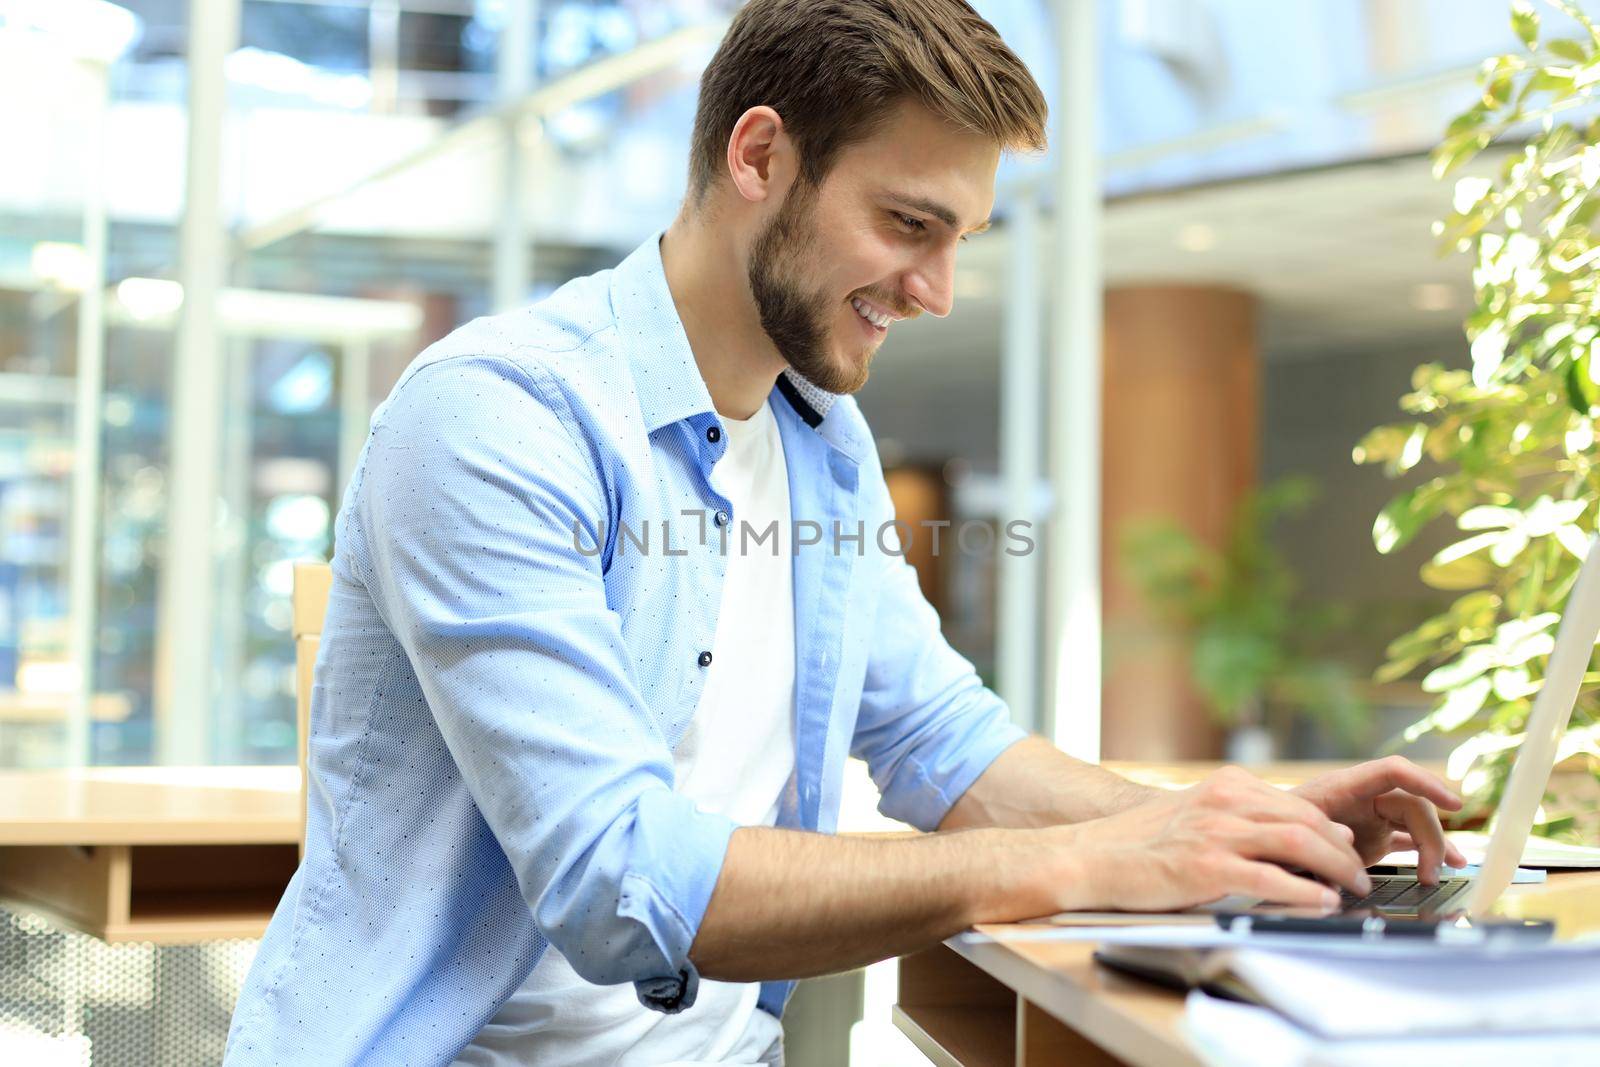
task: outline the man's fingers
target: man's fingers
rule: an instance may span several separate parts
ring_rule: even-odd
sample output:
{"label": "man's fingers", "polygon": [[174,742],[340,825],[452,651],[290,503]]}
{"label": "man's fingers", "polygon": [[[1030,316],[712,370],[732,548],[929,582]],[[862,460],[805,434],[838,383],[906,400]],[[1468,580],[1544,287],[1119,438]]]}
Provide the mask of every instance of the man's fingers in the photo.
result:
{"label": "man's fingers", "polygon": [[1302,825],[1314,831],[1324,839],[1356,869],[1361,869],[1364,865],[1354,845],[1355,835],[1350,827],[1333,821],[1316,805],[1300,796],[1267,785],[1259,797],[1259,803],[1243,814],[1264,826],[1280,823],[1287,825]]}
{"label": "man's fingers", "polygon": [[1336,891],[1312,880],[1296,876],[1274,864],[1241,860],[1238,865],[1228,868],[1227,879],[1232,891],[1255,896],[1268,901],[1296,907],[1332,910],[1339,906],[1339,897]]}
{"label": "man's fingers", "polygon": [[1398,789],[1375,799],[1374,810],[1409,835],[1418,854],[1418,879],[1425,884],[1434,884],[1437,880],[1437,871],[1446,856],[1446,843],[1442,826],[1435,807],[1427,800]]}
{"label": "man's fingers", "polygon": [[1360,766],[1357,770],[1371,768],[1374,775],[1374,788],[1370,791],[1375,795],[1398,789],[1427,799],[1437,806],[1450,811],[1460,810],[1463,805],[1462,799],[1441,779],[1401,756],[1392,756]]}
{"label": "man's fingers", "polygon": [[1282,822],[1250,824],[1244,831],[1248,836],[1239,846],[1239,854],[1253,860],[1266,860],[1307,871],[1335,884],[1340,885],[1359,895],[1364,895],[1371,891],[1371,881],[1357,855],[1344,843],[1337,846],[1320,834],[1302,824]]}

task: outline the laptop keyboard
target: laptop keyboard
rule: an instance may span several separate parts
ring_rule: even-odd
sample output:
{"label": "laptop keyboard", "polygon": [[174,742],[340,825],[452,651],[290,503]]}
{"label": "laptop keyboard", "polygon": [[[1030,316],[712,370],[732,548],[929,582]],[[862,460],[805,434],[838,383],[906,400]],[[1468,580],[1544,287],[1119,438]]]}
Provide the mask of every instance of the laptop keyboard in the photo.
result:
{"label": "laptop keyboard", "polygon": [[1425,885],[1408,876],[1378,876],[1372,878],[1372,891],[1363,898],[1341,888],[1341,911],[1374,910],[1385,913],[1415,914],[1439,910],[1471,883],[1469,878],[1442,879],[1437,885]]}

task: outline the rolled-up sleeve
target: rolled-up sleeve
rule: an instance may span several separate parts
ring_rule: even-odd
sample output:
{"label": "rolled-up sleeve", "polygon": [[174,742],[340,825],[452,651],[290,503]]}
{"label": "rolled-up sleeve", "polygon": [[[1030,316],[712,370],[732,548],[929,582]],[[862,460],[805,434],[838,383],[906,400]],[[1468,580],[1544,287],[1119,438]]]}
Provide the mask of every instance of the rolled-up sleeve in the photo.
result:
{"label": "rolled-up sleeve", "polygon": [[599,550],[608,520],[599,452],[577,432],[560,390],[546,370],[498,357],[457,357],[416,370],[380,409],[352,490],[364,582],[414,670],[434,719],[473,800],[507,856],[538,928],[585,980],[602,984],[633,983],[646,1006],[670,1013],[693,1005],[698,978],[688,956],[736,824],[674,791],[670,750],[635,680],[619,617],[608,605]]}
{"label": "rolled-up sleeve", "polygon": [[[861,704],[851,754],[864,760],[881,794],[881,813],[927,831],[935,830],[951,807],[1002,752],[1028,734],[1010,720],[1007,705],[982,683],[971,663],[945,641],[937,612],[922,594],[915,569],[903,555],[880,550],[873,554],[880,571],[878,600]],[[894,517],[881,472],[874,471],[884,523]],[[883,540],[892,547],[901,543],[890,530]],[[942,548],[954,543],[946,536]]]}

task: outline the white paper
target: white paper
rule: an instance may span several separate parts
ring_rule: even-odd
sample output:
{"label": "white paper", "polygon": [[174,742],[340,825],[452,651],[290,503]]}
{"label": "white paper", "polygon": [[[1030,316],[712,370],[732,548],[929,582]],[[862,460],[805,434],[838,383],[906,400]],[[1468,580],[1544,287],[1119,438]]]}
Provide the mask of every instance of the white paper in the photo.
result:
{"label": "white paper", "polygon": [[1555,946],[1440,952],[1440,946],[1420,946],[1413,950],[1376,957],[1319,949],[1271,950],[1255,947],[1239,949],[1229,956],[1229,969],[1271,1007],[1307,1029],[1325,1037],[1380,1036],[1471,1031],[1480,1033],[1539,1032],[1586,1030],[1600,1035],[1600,948]]}
{"label": "white paper", "polygon": [[[1518,866],[1525,868],[1558,869],[1600,869],[1600,848],[1573,845],[1540,838],[1529,838]],[[1490,835],[1475,832],[1457,831],[1448,834],[1449,839],[1463,852],[1469,864],[1481,865]],[[1391,853],[1379,862],[1385,865],[1404,867],[1416,867],[1417,855],[1415,850]]]}
{"label": "white paper", "polygon": [[1489,1034],[1467,1031],[1445,1035],[1332,1041],[1320,1039],[1267,1009],[1221,1000],[1197,991],[1189,995],[1182,1028],[1207,1067],[1423,1067],[1439,1063],[1455,1067],[1503,1067],[1506,1063],[1543,1067],[1593,1067],[1598,1056],[1595,1034]]}

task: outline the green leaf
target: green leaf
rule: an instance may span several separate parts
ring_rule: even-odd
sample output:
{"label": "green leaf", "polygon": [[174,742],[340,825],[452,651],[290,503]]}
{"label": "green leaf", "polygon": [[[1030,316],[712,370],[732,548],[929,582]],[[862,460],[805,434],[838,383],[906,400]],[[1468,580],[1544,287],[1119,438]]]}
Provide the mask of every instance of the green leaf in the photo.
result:
{"label": "green leaf", "polygon": [[1445,135],[1447,139],[1478,128],[1485,122],[1488,112],[1481,102],[1457,116],[1447,127]]}
{"label": "green leaf", "polygon": [[1480,588],[1493,581],[1496,571],[1488,561],[1479,557],[1464,557],[1441,563],[1435,560],[1423,565],[1420,571],[1420,578],[1432,588],[1449,591]]}
{"label": "green leaf", "polygon": [[1569,68],[1553,67],[1545,67],[1534,72],[1529,78],[1525,88],[1530,92],[1550,92],[1570,94],[1575,86],[1575,72]]}
{"label": "green leaf", "polygon": [[1550,52],[1560,58],[1581,64],[1589,62],[1589,55],[1587,50],[1579,41],[1570,39],[1555,39],[1547,42],[1546,46]]}
{"label": "green leaf", "polygon": [[1419,660],[1436,651],[1443,639],[1462,627],[1454,612],[1434,616],[1411,631],[1391,641],[1386,650],[1386,657],[1392,660],[1415,658]]}
{"label": "green leaf", "polygon": [[1499,74],[1490,81],[1484,90],[1481,106],[1491,109],[1503,106],[1510,101],[1513,82],[1512,74],[1508,71]]}
{"label": "green leaf", "polygon": [[1461,728],[1481,711],[1492,690],[1491,678],[1480,677],[1449,693],[1432,716],[1434,727],[1447,732]]}
{"label": "green leaf", "polygon": [[1457,169],[1475,156],[1490,143],[1492,136],[1489,131],[1479,128],[1446,140],[1432,152],[1433,166],[1433,175],[1436,179],[1445,177]]}
{"label": "green leaf", "polygon": [[1425,423],[1417,423],[1402,447],[1400,453],[1389,467],[1388,472],[1392,477],[1402,474],[1414,467],[1423,457],[1428,428]]}
{"label": "green leaf", "polygon": [[1568,363],[1563,378],[1568,405],[1577,413],[1587,415],[1596,401],[1597,387],[1591,377],[1589,355],[1587,351],[1583,356]]}
{"label": "green leaf", "polygon": [[1588,536],[1578,527],[1574,525],[1568,525],[1555,529],[1554,534],[1555,538],[1567,552],[1580,561],[1586,559],[1590,543]]}
{"label": "green leaf", "polygon": [[1412,672],[1426,657],[1421,656],[1402,660],[1391,660],[1386,662],[1374,672],[1373,679],[1377,684],[1387,684],[1400,680]]}
{"label": "green leaf", "polygon": [[1457,524],[1461,530],[1472,530],[1509,529],[1520,524],[1523,517],[1522,512],[1514,508],[1488,505],[1482,505],[1468,509],[1458,517]]}
{"label": "green leaf", "polygon": [[1511,619],[1501,624],[1494,637],[1493,644],[1499,665],[1509,667],[1518,666],[1532,659],[1547,655],[1554,649],[1554,639],[1547,631],[1559,621],[1559,613],[1546,612],[1524,619]]}
{"label": "green leaf", "polygon": [[1492,676],[1494,694],[1503,701],[1517,700],[1532,695],[1540,689],[1542,683],[1532,680],[1529,672],[1524,666],[1497,669]]}
{"label": "green leaf", "polygon": [[1375,428],[1362,437],[1352,451],[1352,458],[1355,463],[1392,462],[1400,455],[1412,431],[1410,427],[1399,425],[1386,425]]}
{"label": "green leaf", "polygon": [[1472,375],[1474,384],[1480,389],[1489,387],[1500,370],[1505,358],[1507,346],[1510,340],[1510,331],[1504,323],[1496,321],[1476,335],[1470,344],[1473,363]]}
{"label": "green leaf", "polygon": [[1548,536],[1560,527],[1574,522],[1581,518],[1589,505],[1583,500],[1553,500],[1547,496],[1541,496],[1528,510],[1523,522],[1523,528],[1530,537]]}
{"label": "green leaf", "polygon": [[1454,689],[1481,676],[1499,664],[1499,653],[1490,645],[1474,645],[1464,650],[1461,655],[1451,662],[1436,668],[1423,679],[1422,688],[1427,692],[1439,693]]}
{"label": "green leaf", "polygon": [[1413,504],[1416,497],[1416,490],[1412,490],[1393,500],[1381,510],[1374,523],[1372,535],[1375,547],[1382,554],[1389,554],[1410,541],[1422,524]]}
{"label": "green leaf", "polygon": [[1536,49],[1539,27],[1539,17],[1527,0],[1513,0],[1511,8],[1511,23],[1513,30],[1526,47],[1530,50]]}
{"label": "green leaf", "polygon": [[1509,566],[1527,547],[1529,540],[1527,533],[1520,529],[1509,530],[1490,548],[1490,559],[1497,566],[1503,568]]}

